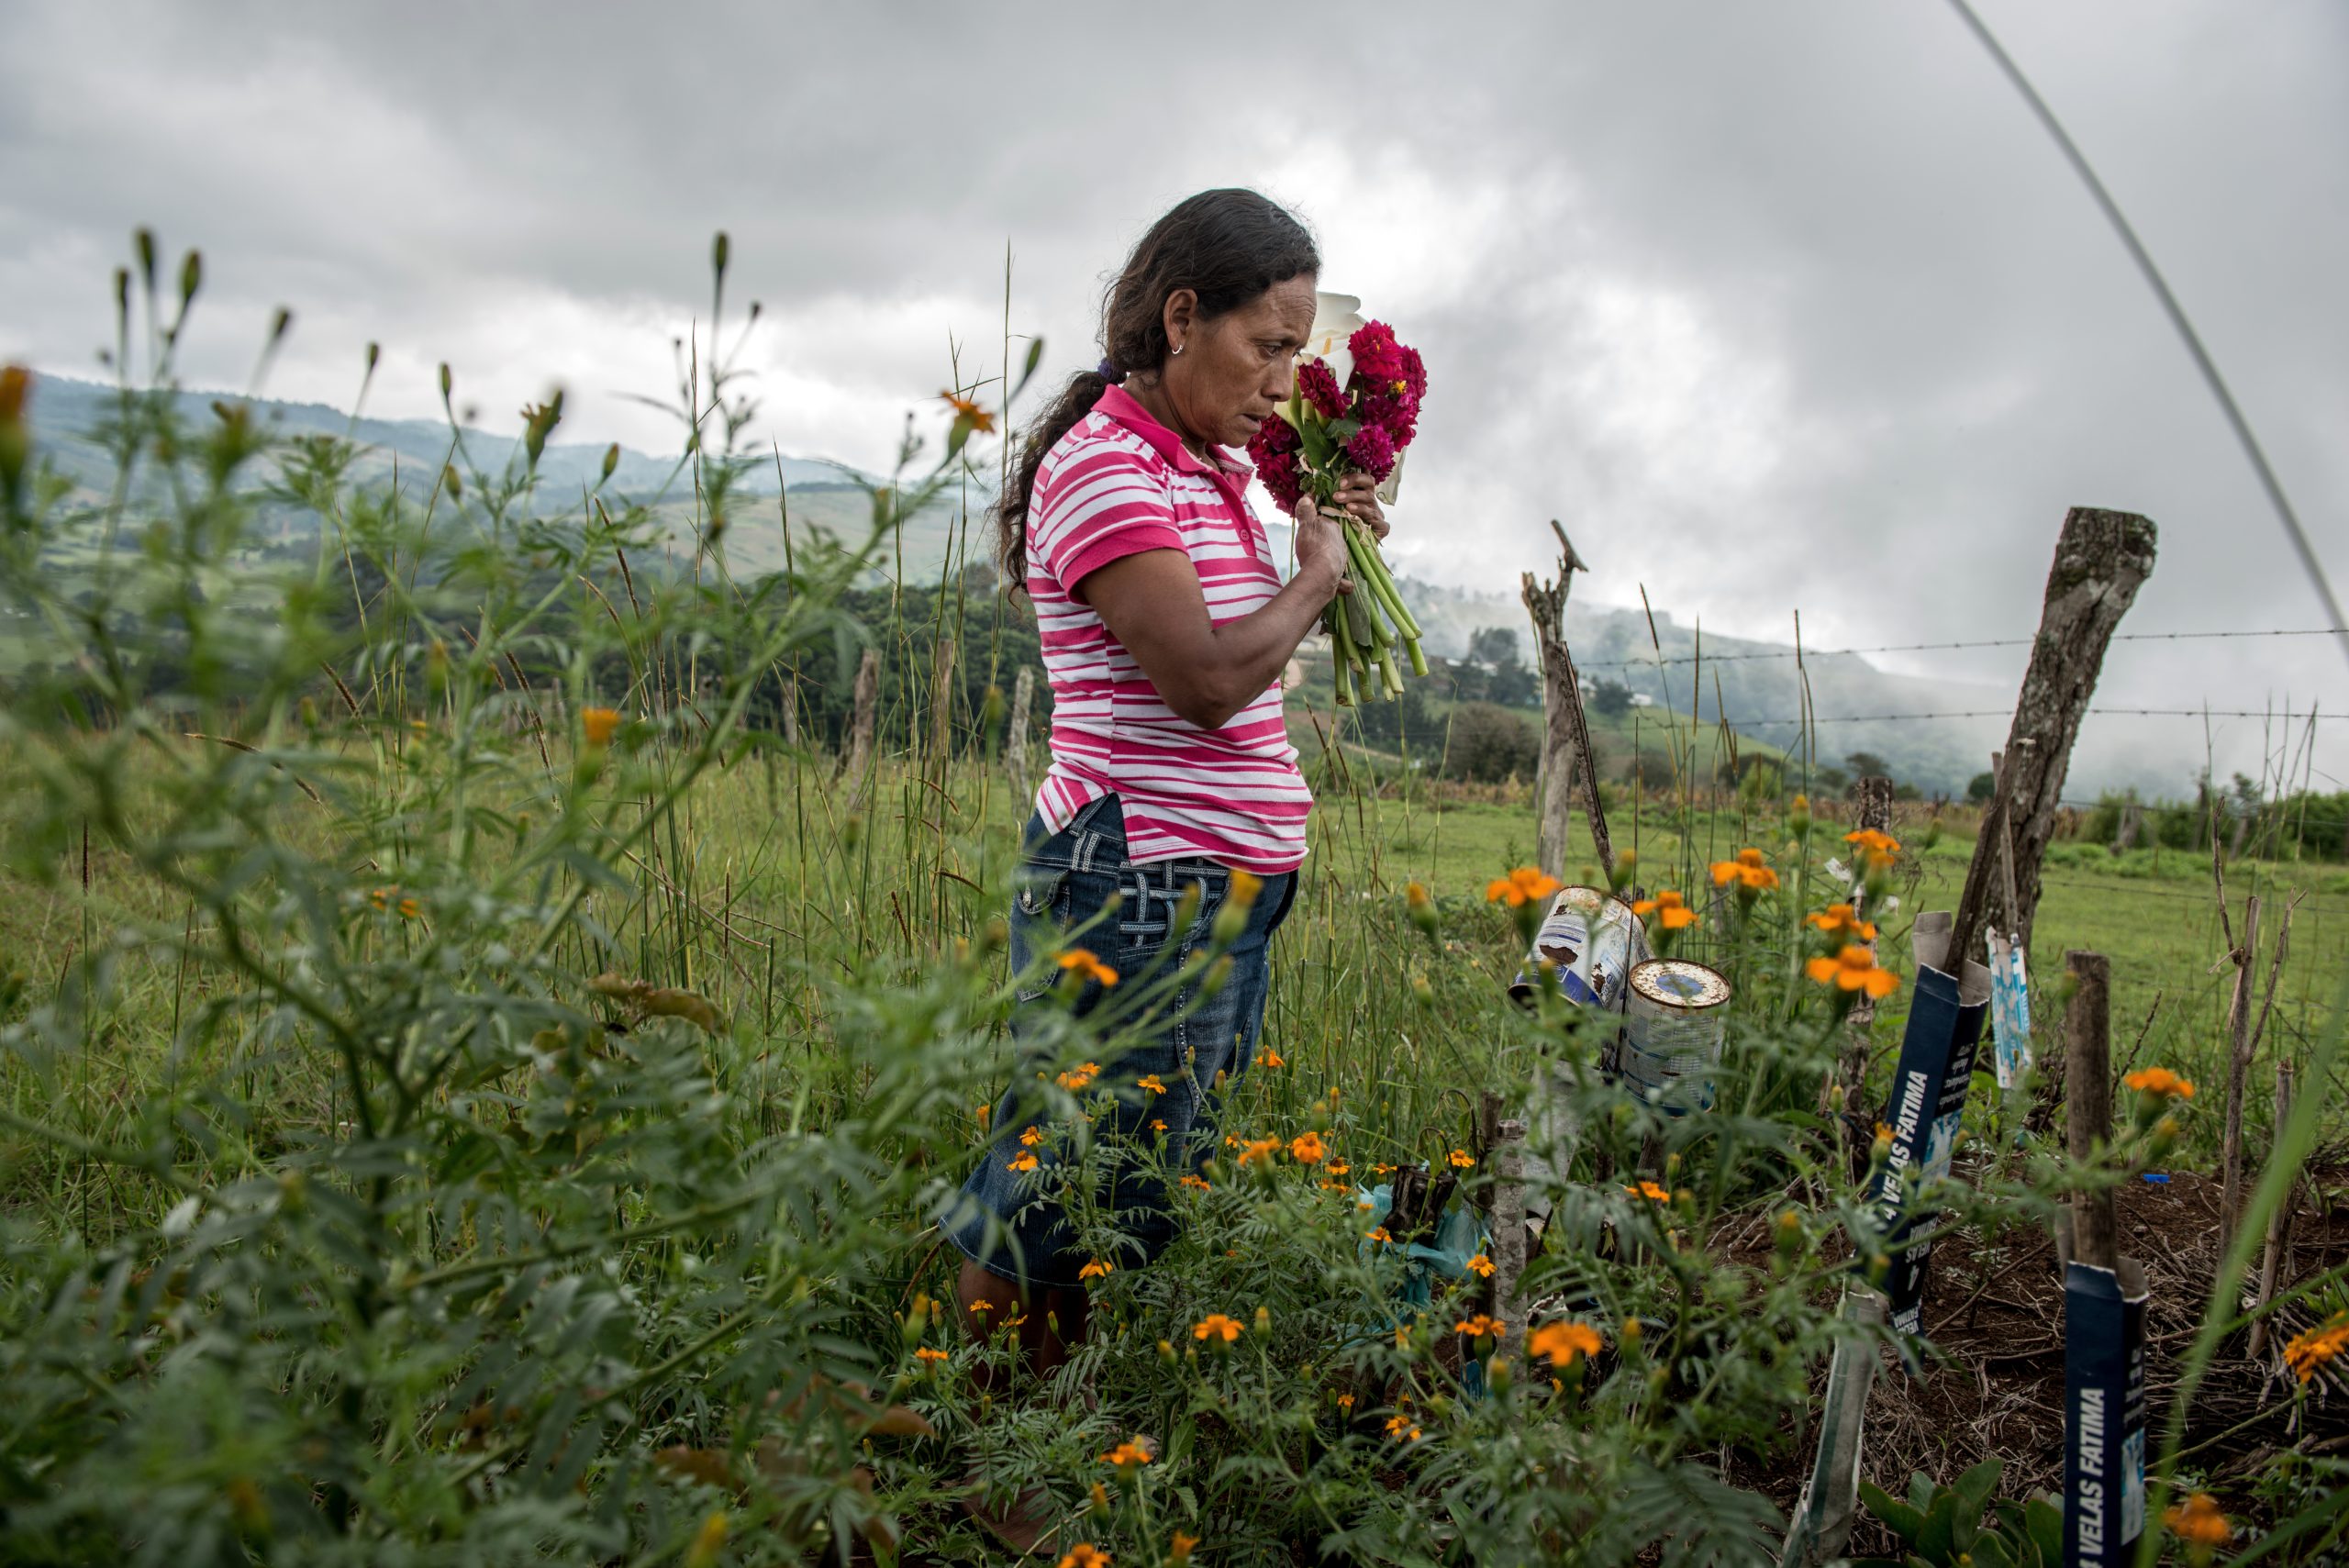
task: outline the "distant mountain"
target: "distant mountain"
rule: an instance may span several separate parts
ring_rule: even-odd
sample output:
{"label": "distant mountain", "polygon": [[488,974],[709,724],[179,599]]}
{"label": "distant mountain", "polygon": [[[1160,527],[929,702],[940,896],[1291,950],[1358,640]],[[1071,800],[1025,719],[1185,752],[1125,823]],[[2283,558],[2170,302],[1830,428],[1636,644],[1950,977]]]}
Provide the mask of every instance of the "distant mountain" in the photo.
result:
{"label": "distant mountain", "polygon": [[[1970,779],[1987,768],[1989,751],[2003,743],[2014,691],[1974,683],[1933,680],[1879,671],[1860,655],[1809,652],[1798,670],[1791,646],[1704,634],[1700,652],[1697,632],[1658,610],[1653,625],[1640,609],[1605,606],[1581,597],[1568,602],[1568,644],[1586,690],[1610,680],[1678,714],[1698,713],[1708,726],[1725,717],[1733,728],[1790,751],[1800,749],[1803,677],[1807,673],[1817,726],[1814,760],[1839,768],[1849,754],[1865,751],[1885,760],[1895,778],[1926,791],[1962,794]],[[1397,586],[1428,633],[1427,648],[1447,657],[1461,657],[1475,631],[1497,627],[1515,635],[1522,659],[1532,659],[1531,629],[1525,609],[1516,596],[1429,585],[1405,578]],[[1968,719],[1873,717],[1981,711],[1999,717]]]}
{"label": "distant mountain", "polygon": [[[244,398],[230,393],[184,389],[176,395],[181,413],[191,421],[209,421],[212,404],[249,401],[267,427],[285,436],[314,434],[347,436],[368,450],[357,474],[363,479],[387,477],[395,465],[429,480],[452,453],[452,439],[460,439],[473,465],[496,470],[521,448],[518,439],[433,420],[360,418],[323,404]],[[46,374],[37,380],[29,408],[35,440],[66,471],[87,483],[101,483],[107,474],[107,459],[91,435],[115,416],[119,393],[111,385]],[[632,498],[645,499],[676,488],[690,495],[691,475],[681,473],[681,458],[651,456],[624,447],[610,484]],[[556,495],[596,484],[601,473],[605,445],[551,442],[540,456],[541,484]],[[790,484],[852,485],[861,475],[833,462],[786,456],[781,459],[783,481]],[[779,484],[772,462],[760,464],[747,480],[750,494],[774,495]]]}
{"label": "distant mountain", "polygon": [[[1643,613],[1575,600],[1569,608],[1568,639],[1587,685],[1612,680],[1675,712],[1698,714],[1780,747],[1798,748],[1803,681],[1787,646],[1706,635],[1699,666],[1696,633],[1657,612],[1653,643]],[[1816,759],[1831,766],[1861,750],[1883,758],[1897,778],[1929,791],[1961,793],[2004,738],[2013,690],[1880,672],[1856,654],[1811,655],[1806,662],[1814,712],[1825,720],[1862,715],[1867,722],[1820,724]],[[782,569],[786,504],[796,540],[819,529],[842,541],[862,541],[869,526],[871,504],[854,472],[818,458],[783,457],[780,484],[773,463],[757,464],[737,491],[738,501],[723,542],[729,568],[740,577]],[[427,420],[357,419],[322,404],[254,400],[260,417],[283,435],[346,434],[366,449],[353,473],[359,484],[429,487],[459,439],[474,467],[501,470],[519,447],[516,439]],[[117,394],[109,385],[46,375],[37,383],[30,411],[38,452],[91,490],[111,479],[110,461],[92,435],[114,414]],[[977,482],[910,519],[881,564],[880,575],[922,584],[990,557],[986,489]],[[1457,659],[1479,628],[1508,628],[1531,661],[1530,627],[1514,595],[1442,587],[1405,578],[1397,586],[1426,630],[1429,652]],[[696,543],[693,478],[680,458],[623,450],[607,491],[648,505],[674,560],[691,560]],[[552,442],[540,456],[540,484],[550,503],[596,487],[607,450],[600,445]],[[210,420],[210,404],[234,395],[186,391],[178,395],[190,420]],[[1969,719],[1870,717],[1987,709],[2002,717]],[[1286,553],[1286,528],[1272,524],[1275,554]],[[304,524],[285,510],[283,539]]]}
{"label": "distant mountain", "polygon": [[[240,398],[236,394],[184,390],[176,394],[180,412],[194,427],[213,420],[212,405],[249,401],[258,417],[275,434],[346,436],[362,448],[352,480],[362,486],[388,485],[395,477],[402,491],[421,497],[462,443],[461,473],[470,467],[495,473],[519,454],[520,439],[442,422],[359,417],[321,404]],[[869,476],[836,462],[792,456],[756,462],[733,493],[763,505],[736,506],[725,543],[730,569],[749,575],[778,571],[784,566],[783,501],[786,491],[793,528],[803,541],[812,529],[860,544],[870,528]],[[113,480],[112,460],[95,436],[117,413],[119,393],[113,386],[52,375],[36,381],[30,410],[37,453],[92,493],[104,490]],[[696,543],[695,477],[683,457],[649,455],[623,446],[605,495],[648,505],[673,553],[691,558]],[[607,447],[587,443],[550,442],[538,463],[540,492],[551,507],[575,499],[597,486]],[[949,553],[949,539],[960,539],[960,511],[937,504],[909,520],[901,531],[902,568],[908,581],[933,576]],[[292,509],[280,509],[281,541],[299,534],[310,520]],[[893,548],[883,570],[894,576],[900,565],[900,548]]]}

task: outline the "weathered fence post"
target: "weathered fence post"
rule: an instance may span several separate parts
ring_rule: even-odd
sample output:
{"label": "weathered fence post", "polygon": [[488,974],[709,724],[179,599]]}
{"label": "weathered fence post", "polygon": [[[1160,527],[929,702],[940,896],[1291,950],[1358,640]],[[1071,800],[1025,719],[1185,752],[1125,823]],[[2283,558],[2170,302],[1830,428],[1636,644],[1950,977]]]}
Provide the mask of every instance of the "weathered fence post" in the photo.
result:
{"label": "weathered fence post", "polygon": [[[1813,1470],[1795,1507],[1780,1560],[1782,1568],[1801,1568],[1842,1557],[1855,1518],[1865,1410],[1879,1364],[1879,1348],[1871,1337],[1840,1340],[1832,1356],[1820,1420],[1820,1439]],[[1887,1319],[1886,1297],[1856,1284],[1845,1289],[1843,1317],[1862,1331],[1880,1328]]]}
{"label": "weathered fence post", "polygon": [[1564,616],[1574,572],[1587,571],[1555,519],[1550,524],[1562,548],[1559,573],[1554,583],[1539,583],[1531,573],[1521,573],[1521,597],[1532,621],[1543,693],[1544,735],[1540,770],[1538,855],[1542,864],[1563,877],[1573,798],[1577,786],[1582,792],[1601,877],[1613,867],[1611,844],[1598,788],[1597,769],[1579,687],[1564,634]]}
{"label": "weathered fence post", "polygon": [[[2046,584],[2039,632],[2012,718],[1997,789],[1971,861],[1952,933],[1953,963],[1974,957],[2001,876],[1998,854],[2001,839],[2011,848],[2018,906],[2000,911],[2020,949],[2028,952],[2041,885],[2041,865],[2052,836],[2069,758],[2112,634],[2155,562],[2156,529],[2149,518],[2125,512],[2076,506],[2066,514]],[[2004,835],[1988,830],[1994,818],[2006,824]]]}
{"label": "weathered fence post", "polygon": [[2228,1068],[2221,1152],[2221,1195],[2219,1245],[2222,1251],[2232,1240],[2241,1208],[2243,1159],[2243,1138],[2246,1082],[2254,1045],[2251,1018],[2252,994],[2256,982],[2260,906],[2257,895],[2246,895],[2241,940],[2229,956],[2236,966],[2228,1016]]}
{"label": "weathered fence post", "polygon": [[[2074,1161],[2085,1161],[2110,1138],[2112,1089],[2110,1071],[2109,962],[2102,953],[2072,950],[2065,957],[2076,986],[2066,1011],[2066,1144]],[[2114,1195],[2109,1191],[2075,1195],[2072,1256],[2078,1261],[2108,1271],[2117,1265],[2117,1226]]]}
{"label": "weathered fence post", "polygon": [[1495,1313],[1506,1326],[1502,1340],[1523,1353],[1529,1316],[1520,1287],[1529,1261],[1524,1164],[1525,1123],[1510,1118],[1496,1122],[1491,1147],[1494,1180],[1491,1217],[1493,1245]]}
{"label": "weathered fence post", "polygon": [[1030,779],[1028,738],[1035,683],[1034,667],[1022,665],[1016,679],[1007,736],[1006,752],[1015,815],[1023,821],[1034,797]]}
{"label": "weathered fence post", "polygon": [[[1895,784],[1889,777],[1867,775],[1855,782],[1854,792],[1858,806],[1855,827],[1860,830],[1889,833]],[[1863,992],[1848,1016],[1860,1075],[1864,1076],[1866,1061],[1866,1030],[1874,1023],[1875,1000]],[[1864,866],[1855,866],[1851,900],[1855,916],[1865,916]],[[1847,1090],[1857,1087],[1862,1078],[1852,1073],[1846,1066]]]}
{"label": "weathered fence post", "polygon": [[[2133,1557],[2132,1544],[2143,1529],[2143,1437],[2147,1412],[2143,1370],[2143,1323],[2148,1293],[2141,1266],[2119,1253],[2115,1195],[2108,1187],[2076,1194],[2072,1206],[2076,1250],[2065,1271],[2065,1365],[2063,1561],[2065,1568],[2102,1568]],[[2071,951],[2065,960],[2076,984],[2066,1017],[2067,1149],[2076,1161],[2087,1161],[2111,1142],[2111,1108],[2108,961],[2097,952]]]}
{"label": "weathered fence post", "polygon": [[848,787],[851,810],[861,805],[874,757],[877,719],[879,661],[878,651],[868,647],[863,652],[853,687],[850,745],[843,778]]}
{"label": "weathered fence post", "polygon": [[[2265,1241],[2255,1307],[2264,1309],[2274,1298],[2287,1243],[2290,1218],[2294,1211],[2293,1192],[2288,1188],[2285,1201],[2277,1205],[2269,1218]],[[2278,1062],[2274,1098],[2274,1129],[2282,1129],[2289,1120],[2294,1095],[2294,1070],[2289,1061]],[[2269,1318],[2263,1316],[2253,1324],[2248,1347],[2249,1357],[2255,1362],[2260,1359],[2266,1338]]]}

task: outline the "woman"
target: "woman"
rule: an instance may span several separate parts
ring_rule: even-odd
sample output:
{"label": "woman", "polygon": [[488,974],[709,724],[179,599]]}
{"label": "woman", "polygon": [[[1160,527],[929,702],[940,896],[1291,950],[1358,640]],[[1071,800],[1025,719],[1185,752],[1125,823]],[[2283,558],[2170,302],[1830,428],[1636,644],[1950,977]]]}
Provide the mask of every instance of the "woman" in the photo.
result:
{"label": "woman", "polygon": [[[1085,979],[1080,1011],[1113,1003],[1207,944],[1210,926],[1227,904],[1245,908],[1226,983],[1209,997],[1187,991],[1107,1081],[1120,1087],[1115,1129],[1094,1127],[1130,1150],[1163,1144],[1165,1168],[1196,1170],[1214,1152],[1213,1098],[1247,1068],[1265,1010],[1268,940],[1292,903],[1311,798],[1286,735],[1279,676],[1334,595],[1352,592],[1339,523],[1303,502],[1296,517],[1294,575],[1283,584],[1264,532],[1243,498],[1251,470],[1232,456],[1292,394],[1293,362],[1314,322],[1319,258],[1310,236],[1292,215],[1253,191],[1206,191],[1175,206],[1143,236],[1108,295],[1100,369],[1077,375],[1034,431],[998,511],[1005,569],[1033,598],[1055,705],[1050,770],[1040,789],[1011,923],[1014,971],[1061,947],[1074,929],[1108,972]],[[974,1332],[1018,1319],[1029,1365],[1050,1371],[1084,1335],[1086,1264],[1061,1207],[1035,1201],[1032,1168],[1052,1162],[1054,1140],[1039,1133],[1020,1074],[996,1110],[994,1141],[945,1227],[967,1257],[958,1284],[963,1320]],[[1099,1262],[1122,1269],[1154,1259],[1174,1235],[1163,1182],[1127,1161],[1109,1195],[1128,1251]],[[1366,475],[1345,484],[1336,503],[1384,536],[1386,526]],[[1049,996],[1023,992],[1011,1021],[1015,1039],[1030,1036]]]}

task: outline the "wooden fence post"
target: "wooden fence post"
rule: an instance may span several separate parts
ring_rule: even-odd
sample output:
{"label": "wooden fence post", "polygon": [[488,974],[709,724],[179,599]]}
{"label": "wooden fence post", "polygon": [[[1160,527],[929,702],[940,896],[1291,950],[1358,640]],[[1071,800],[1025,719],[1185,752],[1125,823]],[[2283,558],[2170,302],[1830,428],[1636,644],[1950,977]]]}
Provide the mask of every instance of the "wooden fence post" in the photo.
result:
{"label": "wooden fence post", "polygon": [[1030,783],[1028,738],[1035,683],[1035,668],[1023,665],[1017,675],[1006,740],[1006,751],[1015,815],[1023,822],[1033,802],[1033,791]]}
{"label": "wooden fence post", "polygon": [[[2111,1140],[2112,1087],[2110,1071],[2109,962],[2103,954],[2086,951],[2067,951],[2065,961],[2076,985],[2066,1011],[2066,1134],[2068,1152],[2075,1161],[2085,1161]],[[2075,1195],[2072,1257],[2099,1269],[2112,1270],[2119,1264],[2115,1197],[2110,1190]]]}
{"label": "wooden fence post", "polygon": [[1598,787],[1597,768],[1580,691],[1564,634],[1564,616],[1574,572],[1586,571],[1557,520],[1550,522],[1561,547],[1560,571],[1554,583],[1539,583],[1531,573],[1521,573],[1521,597],[1532,621],[1543,693],[1544,734],[1540,771],[1538,856],[1543,867],[1564,878],[1573,795],[1580,787],[1601,877],[1612,871],[1614,856]]}
{"label": "wooden fence post", "polygon": [[[2289,1220],[2294,1209],[2294,1193],[2288,1189],[2285,1202],[2279,1203],[2270,1217],[2265,1240],[2255,1308],[2265,1308],[2274,1298],[2288,1235]],[[2290,1117],[2294,1094],[2294,1070],[2288,1060],[2278,1062],[2274,1095],[2274,1129],[2282,1129]],[[2255,1362],[2260,1359],[2266,1341],[2269,1319],[2264,1316],[2253,1324],[2248,1347],[2249,1357]]]}
{"label": "wooden fence post", "polygon": [[[2075,506],[2066,514],[2046,584],[2039,632],[2012,718],[1997,790],[1974,852],[1953,926],[1949,960],[1954,965],[1974,958],[2001,878],[1998,853],[2001,839],[2011,847],[2018,906],[2001,912],[2020,948],[2028,952],[2041,882],[2041,864],[2051,840],[2071,751],[2113,632],[2154,564],[2156,530],[2151,520],[2132,513]],[[1988,830],[1994,818],[2006,824],[2004,835]]]}
{"label": "wooden fence post", "polygon": [[1506,1326],[1502,1341],[1523,1354],[1529,1313],[1520,1288],[1528,1262],[1528,1240],[1524,1182],[1525,1123],[1513,1119],[1497,1120],[1491,1144],[1494,1186],[1490,1213],[1493,1244],[1495,1314]]}
{"label": "wooden fence post", "polygon": [[[1894,795],[1894,782],[1886,776],[1869,775],[1857,780],[1854,789],[1859,806],[1855,825],[1858,829],[1889,833]],[[1847,1022],[1863,1035],[1874,1020],[1874,999],[1864,992],[1853,1007]],[[1850,899],[1855,915],[1865,916],[1865,855],[1855,856],[1854,882]],[[1866,1060],[1863,1054],[1860,1064],[1864,1070]]]}
{"label": "wooden fence post", "polygon": [[[1879,1348],[1873,1337],[1840,1340],[1833,1353],[1821,1413],[1819,1444],[1812,1472],[1795,1507],[1780,1559],[1781,1568],[1804,1568],[1842,1557],[1856,1517],[1865,1411],[1880,1362]],[[1881,1328],[1887,1318],[1887,1297],[1863,1285],[1854,1284],[1845,1289],[1842,1314],[1861,1331]]]}
{"label": "wooden fence post", "polygon": [[879,658],[877,650],[868,647],[863,652],[853,687],[850,748],[844,771],[851,809],[855,809],[862,802],[874,751],[878,698]]}
{"label": "wooden fence post", "polygon": [[2218,1242],[2222,1251],[2232,1242],[2241,1209],[2243,1170],[2243,1131],[2247,1076],[2254,1047],[2251,1004],[2257,975],[2260,904],[2257,895],[2246,895],[2241,940],[2229,956],[2236,965],[2228,1016],[2228,1067],[2221,1152],[2221,1207]]}

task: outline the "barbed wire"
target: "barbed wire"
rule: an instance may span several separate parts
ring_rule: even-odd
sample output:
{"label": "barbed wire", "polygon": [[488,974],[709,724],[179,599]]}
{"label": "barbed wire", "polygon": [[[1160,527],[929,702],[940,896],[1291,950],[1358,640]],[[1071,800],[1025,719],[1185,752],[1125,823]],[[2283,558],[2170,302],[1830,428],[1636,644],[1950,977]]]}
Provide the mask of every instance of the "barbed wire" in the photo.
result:
{"label": "barbed wire", "polygon": [[[2210,890],[2192,892],[2132,885],[2128,880],[2103,882],[2050,875],[2043,872],[2041,878],[2042,886],[2054,886],[2076,891],[2099,894],[2115,893],[2136,897],[2159,898],[2199,904],[2207,907],[2214,906],[2214,895]],[[2340,913],[2349,912],[2349,904],[2329,902],[2326,895],[2311,891],[2303,895],[2304,906],[2319,912]]]}
{"label": "barbed wire", "polygon": [[[1664,656],[1575,662],[1576,672],[1609,669],[1653,668],[1663,665],[1762,661],[1809,660],[1895,652],[1951,651],[2032,646],[2036,639],[2024,637],[1823,650],[1794,650]],[[2334,636],[2342,632],[2337,627],[2301,628],[2254,628],[2114,634],[2113,641],[2176,641],[2206,639]]]}
{"label": "barbed wire", "polygon": [[[1886,714],[1762,717],[1735,717],[1725,720],[1734,728],[1761,725],[1789,725],[1901,721],[1983,717],[2011,718],[2012,709],[1988,709]],[[2091,706],[2085,713],[2102,716],[2197,717],[2251,717],[2286,720],[2296,725],[2301,722],[2337,721],[2343,715],[2271,710],[2179,708],[2169,709]],[[1724,722],[1719,713],[1709,721],[1698,715],[1699,723]],[[1689,717],[1667,708],[1676,718]]]}

